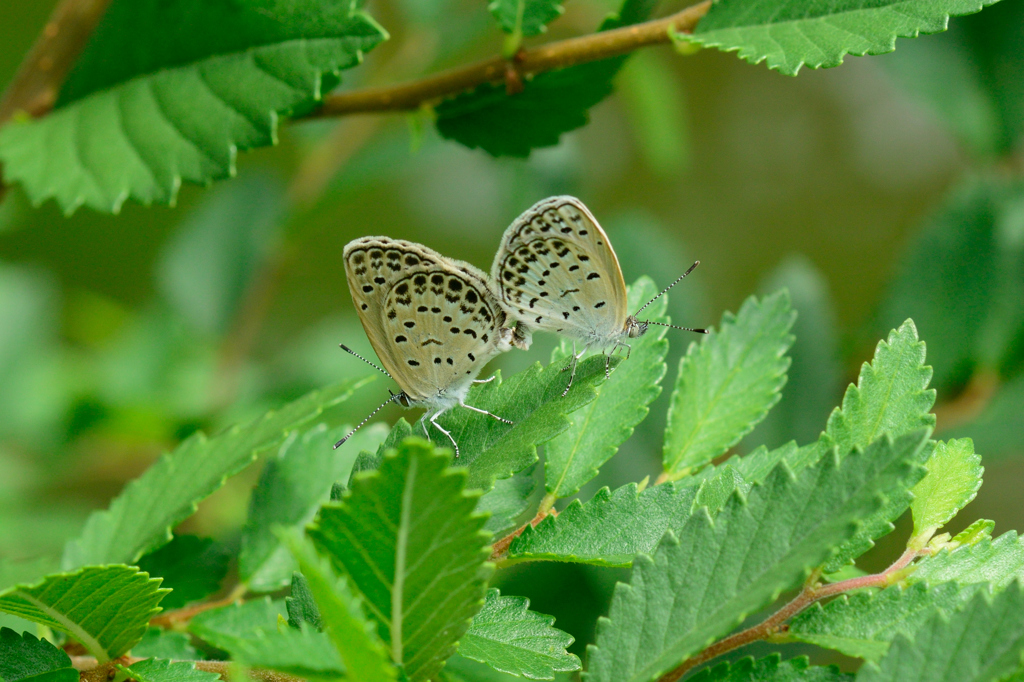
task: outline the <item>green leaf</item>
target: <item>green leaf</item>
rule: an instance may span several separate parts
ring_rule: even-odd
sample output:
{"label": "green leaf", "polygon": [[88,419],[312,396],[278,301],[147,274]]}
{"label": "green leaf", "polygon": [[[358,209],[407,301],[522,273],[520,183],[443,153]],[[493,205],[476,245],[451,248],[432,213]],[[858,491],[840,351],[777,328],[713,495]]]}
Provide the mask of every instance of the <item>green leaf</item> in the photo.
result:
{"label": "green leaf", "polygon": [[142,658],[155,658],[181,660],[196,660],[200,658],[198,651],[192,646],[189,636],[183,633],[172,631],[166,631],[160,628],[150,627],[139,642],[131,648],[132,656]]}
{"label": "green leaf", "polygon": [[291,627],[301,629],[303,623],[307,623],[316,630],[323,631],[322,617],[316,604],[315,599],[309,587],[309,583],[301,573],[295,572],[292,577],[291,586],[291,596],[285,598],[285,604],[288,615],[288,622]]}
{"label": "green leaf", "polygon": [[751,296],[743,304],[738,315],[726,313],[718,331],[713,331],[701,343],[693,342],[682,359],[668,414],[663,457],[665,471],[672,479],[678,479],[722,454],[760,422],[779,399],[790,361],[785,355],[794,338],[788,332],[795,318],[787,292],[782,291],[760,300]]}
{"label": "green leaf", "polygon": [[278,628],[278,620],[284,610],[280,601],[271,602],[267,597],[242,604],[236,604],[204,612],[192,620],[189,626],[190,632],[216,648],[226,651],[234,661],[245,665],[275,670],[304,677],[340,677],[345,671],[342,661],[327,635],[307,627],[300,630],[288,627]]}
{"label": "green leaf", "polygon": [[363,449],[375,449],[384,438],[388,428],[379,423],[358,431],[343,448],[333,449],[334,443],[351,431],[350,425],[331,429],[321,424],[301,434],[295,434],[283,443],[276,456],[268,459],[250,501],[248,519],[242,534],[242,547],[239,556],[239,575],[253,592],[275,591],[285,586],[295,568],[294,560],[273,530],[276,526],[295,528],[303,526],[313,519],[319,506],[328,500],[333,482],[347,480],[356,455]]}
{"label": "green leaf", "polygon": [[914,500],[911,505],[914,521],[914,536],[919,537],[935,531],[949,521],[975,497],[981,485],[984,468],[980,465],[981,457],[974,452],[973,442],[968,438],[938,443],[927,463],[928,474],[913,489]]}
{"label": "green leaf", "polygon": [[20,635],[8,628],[0,628],[0,680],[7,682],[21,682],[26,679],[35,682],[78,682],[79,675],[67,653],[44,639],[38,639],[27,632]]}
{"label": "green leaf", "polygon": [[[494,156],[527,157],[534,148],[558,145],[560,135],[585,125],[589,122],[588,109],[601,101],[613,91],[612,81],[627,57],[614,57],[607,59],[542,73],[524,82],[522,91],[510,96],[504,84],[489,83],[445,101],[435,108],[437,130],[443,137],[457,141],[470,148],[479,147]],[[645,20],[653,9],[653,3],[648,0],[626,0],[617,18],[610,18],[602,24],[601,31]]]}
{"label": "green leaf", "polygon": [[234,175],[237,151],[276,143],[278,117],[309,108],[337,81],[337,73],[360,63],[363,54],[386,37],[385,31],[353,4],[311,0],[221,3],[151,0],[136,2],[122,0],[112,4],[63,89],[56,110],[40,120],[8,124],[0,133],[0,155],[7,179],[21,182],[35,204],[52,197],[69,213],[82,205],[116,213],[129,196],[143,203],[173,203],[183,180],[201,183]]}
{"label": "green leaf", "polygon": [[553,627],[554,617],[540,614],[529,610],[529,600],[524,597],[501,596],[498,589],[489,589],[483,607],[474,617],[472,624],[460,642],[459,652],[462,656],[485,663],[499,671],[530,679],[553,680],[556,672],[576,671],[582,668],[579,659],[565,650],[575,640],[572,636]]}
{"label": "green leaf", "polygon": [[840,543],[854,534],[859,519],[879,508],[883,497],[912,486],[924,471],[911,462],[926,443],[924,430],[895,440],[886,437],[841,459],[834,454],[794,476],[783,462],[762,484],[754,485],[746,497],[737,491],[713,521],[705,509],[693,514],[677,535],[668,531],[652,556],[641,554],[634,561],[630,583],[616,585],[609,616],[598,621],[596,644],[589,647],[587,682],[648,682],[667,672],[740,623],[743,618],[772,602],[783,591],[797,586],[815,566],[822,564]]}
{"label": "green leaf", "polygon": [[184,441],[170,454],[163,456],[141,476],[127,485],[106,511],[93,512],[80,536],[66,545],[62,565],[66,571],[81,566],[118,562],[133,563],[143,556],[171,540],[171,529],[194,512],[198,503],[221,487],[227,478],[236,474],[253,462],[259,452],[282,442],[289,432],[318,417],[324,410],[345,400],[369,379],[344,382],[333,387],[316,391],[248,423],[231,428],[213,437],[197,432]]}
{"label": "green leaf", "polygon": [[808,661],[805,657],[790,659],[783,662],[778,654],[759,659],[744,658],[734,663],[724,663],[702,670],[692,677],[688,678],[688,682],[839,682],[852,679],[852,675],[841,673],[834,667],[809,666]]}
{"label": "green leaf", "polygon": [[742,0],[718,0],[687,39],[702,45],[737,52],[741,58],[753,64],[766,60],[768,67],[789,75],[796,75],[802,65],[812,68],[839,66],[846,54],[858,56],[894,51],[896,37],[916,37],[921,33],[937,33],[945,30],[949,17],[973,13],[998,0],[879,0],[869,3],[852,0],[825,0],[811,4],[780,1],[761,3],[753,7]]}
{"label": "green leaf", "polygon": [[393,659],[414,682],[436,676],[482,604],[487,580],[494,566],[486,562],[490,552],[489,535],[481,530],[486,518],[473,512],[480,493],[466,493],[467,470],[448,468],[449,457],[420,439],[410,438],[385,456],[379,471],[358,473],[341,502],[325,505],[308,531],[320,552],[330,557],[333,564],[345,573],[365,598],[367,611],[375,620]]}
{"label": "green leaf", "polygon": [[510,545],[506,562],[510,564],[525,561],[545,560],[613,566],[629,566],[637,553],[652,553],[667,530],[680,531],[687,521],[699,488],[675,483],[667,483],[651,487],[639,492],[636,483],[630,483],[611,492],[607,487],[601,489],[586,503],[574,499],[558,516],[548,516],[535,527],[527,527]]}
{"label": "green leaf", "polygon": [[943,550],[933,556],[922,559],[911,577],[912,581],[925,582],[932,585],[950,581],[966,584],[985,582],[991,584],[996,589],[1004,588],[1015,579],[1024,581],[1024,542],[1013,530],[994,539],[988,538],[950,550]]}
{"label": "green leaf", "polygon": [[[678,76],[672,55],[649,50],[636,50],[624,65],[616,80],[617,96],[627,120],[636,151],[646,168],[657,180],[668,180],[678,177],[691,166],[692,151],[688,98],[685,85]],[[616,250],[623,267],[627,267],[620,241],[616,239]],[[646,271],[653,276],[650,261],[645,261]],[[643,248],[653,246],[644,240]]]}
{"label": "green leaf", "polygon": [[975,596],[964,608],[948,617],[941,613],[936,614],[912,639],[902,635],[896,637],[887,654],[877,664],[869,662],[858,673],[857,682],[970,682],[995,681],[1017,670],[1021,663],[1021,652],[1024,647],[1024,594],[1018,584],[991,597],[983,591]]}
{"label": "green leaf", "polygon": [[166,545],[142,558],[138,563],[139,568],[154,577],[162,578],[161,586],[173,590],[161,602],[162,609],[168,610],[182,607],[191,602],[199,601],[217,592],[227,572],[230,559],[230,550],[211,539],[188,535],[179,535]]}
{"label": "green leaf", "polygon": [[477,506],[477,512],[490,514],[483,528],[497,537],[517,527],[519,518],[529,507],[537,485],[531,469],[507,478],[496,481],[493,489],[482,496]]}
{"label": "green leaf", "polygon": [[75,572],[52,575],[35,584],[14,586],[0,593],[0,610],[66,633],[81,644],[102,663],[122,655],[141,639],[151,618],[160,611],[158,604],[167,591],[159,588],[160,582],[135,568],[126,566],[85,567]]}
{"label": "green leaf", "polygon": [[289,545],[303,574],[308,577],[310,591],[316,600],[327,633],[345,664],[351,680],[390,680],[396,678],[396,671],[389,662],[386,648],[378,636],[372,620],[367,617],[362,608],[362,601],[352,593],[347,580],[336,576],[327,562],[318,556],[309,542],[305,540],[300,541],[293,535],[289,536]]}
{"label": "green leaf", "polygon": [[[668,352],[668,341],[664,338],[667,327],[651,327],[644,336],[632,341],[628,361],[621,362],[600,389],[597,399],[569,414],[570,427],[545,446],[545,477],[547,493],[556,498],[568,497],[578,492],[581,487],[599,473],[599,468],[617,452],[619,446],[631,436],[635,428],[649,413],[648,405],[661,393],[660,382],[666,371],[665,357]],[[627,308],[635,311],[658,294],[658,288],[645,276],[629,287]],[[651,321],[669,322],[665,314],[667,297],[663,296],[649,307]],[[568,343],[564,342],[553,354],[551,363],[563,366],[571,351]]]}
{"label": "green leaf", "polygon": [[217,673],[196,670],[194,662],[162,660],[154,658],[139,661],[127,667],[118,665],[118,669],[127,674],[129,678],[141,682],[217,682],[221,676]]}
{"label": "green leaf", "polygon": [[564,12],[564,8],[559,0],[493,0],[487,7],[504,32],[521,37],[526,37],[538,35],[546,31],[546,25],[561,16]]}

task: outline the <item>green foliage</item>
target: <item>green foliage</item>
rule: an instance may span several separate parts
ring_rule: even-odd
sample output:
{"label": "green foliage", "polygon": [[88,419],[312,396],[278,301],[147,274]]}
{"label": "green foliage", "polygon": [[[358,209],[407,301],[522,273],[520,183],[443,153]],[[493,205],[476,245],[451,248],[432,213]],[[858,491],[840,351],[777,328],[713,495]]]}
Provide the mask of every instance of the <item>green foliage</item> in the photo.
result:
{"label": "green foliage", "polygon": [[26,679],[35,682],[78,682],[79,676],[68,654],[44,639],[38,639],[27,632],[20,635],[8,628],[0,628],[0,680],[7,682],[21,682]]}
{"label": "green foliage", "polygon": [[163,660],[153,658],[139,661],[127,667],[118,665],[119,670],[138,682],[215,682],[221,677],[216,673],[197,670],[193,662]]}
{"label": "green foliage", "polygon": [[363,53],[385,39],[387,33],[352,3],[336,3],[323,0],[223,3],[206,3],[193,0],[130,2],[114,2],[65,86],[55,111],[41,120],[11,124],[0,131],[0,155],[7,179],[20,181],[35,204],[53,197],[68,214],[84,204],[101,211],[117,212],[129,197],[145,203],[174,203],[182,181],[201,183],[234,175],[237,151],[276,143],[278,117],[311,107],[337,80],[338,71],[360,64]]}
{"label": "green foliage", "polygon": [[248,519],[242,535],[242,546],[239,556],[239,574],[251,590],[259,592],[273,591],[286,586],[294,567],[294,560],[274,530],[277,526],[299,528],[312,520],[320,504],[328,500],[332,484],[347,479],[357,453],[364,449],[375,449],[384,438],[385,428],[381,425],[374,425],[357,432],[344,448],[334,449],[332,445],[352,429],[346,425],[331,430],[321,424],[301,434],[295,433],[283,443],[276,456],[268,459],[250,501]]}
{"label": "green foliage", "polygon": [[387,452],[379,470],[357,474],[340,503],[327,503],[308,532],[317,546],[364,596],[367,612],[379,623],[380,633],[395,663],[399,664],[411,680],[428,679],[439,671],[481,606],[492,565],[486,562],[489,555],[489,535],[481,530],[486,518],[473,512],[480,493],[466,493],[467,471],[448,467],[450,456],[419,439],[406,439],[397,450]]}
{"label": "green foliage", "polygon": [[474,617],[471,626],[462,639],[459,650],[461,656],[485,663],[499,671],[530,679],[553,680],[556,672],[578,671],[582,665],[577,657],[565,651],[573,641],[573,636],[552,627],[555,618],[530,611],[528,598],[501,596],[497,589],[489,589],[483,607]]}
{"label": "green foliage", "polygon": [[[667,328],[654,326],[640,339],[632,340],[628,362],[622,362],[601,387],[597,399],[568,415],[571,426],[545,446],[545,474],[547,494],[557,498],[568,497],[579,491],[580,487],[599,473],[599,468],[617,452],[619,446],[631,436],[636,426],[647,416],[649,404],[661,393],[660,382],[666,371],[665,357],[668,352],[668,342],[664,339]],[[627,310],[636,310],[659,293],[656,285],[645,276],[629,287]],[[667,301],[664,296],[650,306],[650,320],[668,322],[665,312]],[[552,364],[564,366],[572,347],[564,341],[552,354]]]}
{"label": "green foliage", "polygon": [[189,636],[180,632],[168,631],[150,627],[139,642],[131,648],[131,654],[136,657],[143,658],[153,658],[183,660],[196,660],[200,657],[198,651],[192,646]]}
{"label": "green foliage", "polygon": [[503,31],[518,37],[527,37],[537,35],[546,31],[546,25],[563,14],[564,8],[558,0],[493,0],[487,7],[495,18]]}
{"label": "green foliage", "polygon": [[116,658],[129,650],[145,633],[149,619],[160,611],[158,604],[167,591],[159,588],[160,582],[129,566],[85,567],[75,572],[52,575],[35,584],[15,586],[0,592],[0,610],[66,633],[81,644],[101,662]]}
{"label": "green foliage", "polygon": [[726,663],[707,668],[690,678],[690,682],[837,682],[850,679],[852,676],[841,673],[833,667],[825,667],[809,666],[807,658],[798,658],[782,661],[779,656],[775,655],[759,659],[745,658],[732,664]]}
{"label": "green foliage", "polygon": [[857,56],[894,51],[896,37],[916,37],[921,33],[937,33],[945,30],[949,17],[977,12],[997,0],[883,0],[867,4],[853,0],[821,0],[810,4],[777,2],[763,3],[753,8],[741,0],[720,0],[713,5],[689,39],[699,44],[737,53],[742,59],[755,64],[767,59],[767,66],[788,75],[796,75],[803,64],[813,68],[839,66],[847,53]]}
{"label": "green foliage", "polygon": [[608,618],[599,620],[596,645],[589,647],[588,682],[650,680],[675,668],[679,663],[740,623],[744,617],[773,601],[782,591],[797,586],[810,570],[826,561],[838,545],[855,533],[859,519],[877,510],[883,497],[911,486],[924,473],[913,462],[925,444],[925,433],[921,431],[894,440],[881,438],[863,451],[855,450],[841,460],[834,454],[794,476],[785,465],[779,465],[763,484],[754,485],[747,497],[737,492],[713,520],[705,510],[693,514],[678,535],[668,531],[652,556],[640,554],[634,561],[630,583],[617,584]]}
{"label": "green foliage", "polygon": [[291,587],[291,595],[285,598],[285,604],[288,615],[288,623],[292,628],[302,629],[303,622],[322,632],[323,626],[322,618],[306,578],[299,571],[292,574]]}
{"label": "green foliage", "polygon": [[80,536],[66,545],[62,563],[65,570],[85,565],[137,561],[141,555],[154,550],[171,539],[170,529],[192,514],[199,502],[222,486],[226,479],[238,473],[254,461],[258,453],[283,441],[289,432],[314,419],[324,410],[345,400],[367,380],[344,382],[334,387],[312,392],[276,411],[212,437],[196,432],[131,483],[111,504],[108,510],[92,513]]}
{"label": "green foliage", "polygon": [[139,569],[151,575],[162,579],[161,587],[173,590],[161,601],[161,607],[166,610],[179,608],[191,602],[202,600],[218,591],[222,581],[227,574],[230,554],[226,548],[211,539],[188,535],[179,535],[166,545],[142,558],[138,563]]}
{"label": "green foliage", "polygon": [[979,593],[961,610],[948,617],[938,612],[912,639],[898,635],[887,653],[877,664],[868,662],[857,675],[858,682],[978,682],[999,680],[1018,670],[1021,663],[1021,651],[1024,646],[1024,594],[1018,584],[991,597],[984,592]]}
{"label": "green foliage", "polygon": [[753,297],[746,300],[737,315],[725,313],[720,328],[700,343],[693,342],[681,362],[668,416],[663,457],[666,474],[676,479],[705,464],[723,453],[756,425],[779,399],[789,361],[785,354],[794,339],[788,332],[795,318],[787,293],[779,292],[760,301]]}
{"label": "green foliage", "polygon": [[983,582],[991,584],[995,588],[1005,587],[1015,578],[1024,581],[1024,543],[1015,531],[1010,531],[994,539],[986,537],[971,544],[941,551],[934,556],[926,558],[919,563],[912,578],[934,584],[951,581],[967,584]]}
{"label": "green foliage", "polygon": [[950,520],[975,497],[981,485],[984,469],[980,465],[981,457],[974,452],[973,442],[966,438],[938,443],[927,463],[928,473],[914,488],[912,492],[914,499],[911,505],[914,519],[914,536],[923,536],[941,527]]}
{"label": "green foliage", "polygon": [[505,532],[515,528],[517,519],[528,509],[534,492],[537,486],[531,468],[512,476],[496,481],[494,487],[481,498],[476,509],[482,513],[489,513],[490,515],[483,529],[499,537]]}

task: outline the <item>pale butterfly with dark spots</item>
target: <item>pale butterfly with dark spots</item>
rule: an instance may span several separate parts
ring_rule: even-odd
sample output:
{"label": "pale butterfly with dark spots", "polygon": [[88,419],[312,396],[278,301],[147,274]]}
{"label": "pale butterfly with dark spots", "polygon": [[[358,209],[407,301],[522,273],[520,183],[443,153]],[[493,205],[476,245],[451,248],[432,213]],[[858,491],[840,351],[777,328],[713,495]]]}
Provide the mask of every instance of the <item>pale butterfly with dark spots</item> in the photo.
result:
{"label": "pale butterfly with dark spots", "polygon": [[[590,348],[606,354],[606,377],[611,353],[622,347],[626,347],[628,359],[630,347],[626,340],[643,336],[651,323],[706,334],[704,329],[680,327],[660,322],[638,320],[637,315],[694,270],[699,261],[634,314],[627,310],[627,292],[618,259],[607,236],[594,217],[579,199],[569,196],[556,196],[539,201],[517,218],[505,232],[492,266],[491,283],[497,298],[517,322],[515,339],[521,347],[528,347],[533,330],[557,333],[573,340],[573,353],[568,368],[571,372],[564,394],[572,384],[578,359]],[[576,341],[584,344],[584,349],[576,354]]]}
{"label": "pale butterfly with dark spots", "polygon": [[423,427],[429,439],[428,423],[449,438],[458,458],[459,447],[452,435],[437,423],[437,417],[459,405],[509,424],[513,422],[465,403],[467,392],[479,373],[491,358],[510,349],[513,339],[513,330],[505,326],[506,312],[492,294],[484,272],[467,263],[447,258],[420,244],[383,237],[365,237],[346,244],[343,256],[349,288],[361,322],[373,348],[385,369],[379,367],[342,345],[343,349],[389,375],[402,390],[375,410],[334,447],[342,444],[385,405],[396,401],[406,407],[425,407]]}

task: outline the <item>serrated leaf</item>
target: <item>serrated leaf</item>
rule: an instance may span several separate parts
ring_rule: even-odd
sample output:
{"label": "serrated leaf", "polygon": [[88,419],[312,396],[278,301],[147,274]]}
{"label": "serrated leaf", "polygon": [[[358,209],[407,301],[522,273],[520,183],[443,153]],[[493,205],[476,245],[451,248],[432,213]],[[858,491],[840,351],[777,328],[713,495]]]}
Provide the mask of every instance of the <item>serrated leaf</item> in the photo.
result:
{"label": "serrated leaf", "polygon": [[918,630],[913,640],[903,635],[896,636],[887,654],[876,664],[869,662],[861,669],[856,678],[858,682],[993,682],[1017,670],[1021,663],[1021,653],[1024,648],[1024,594],[1018,584],[991,597],[982,590],[962,609],[948,616],[939,612],[924,626]]}
{"label": "serrated leaf", "polygon": [[[614,57],[607,59],[538,74],[524,82],[522,91],[510,96],[505,85],[489,83],[445,101],[435,108],[437,130],[443,137],[457,141],[471,148],[479,147],[494,156],[527,157],[534,148],[558,145],[560,135],[585,125],[589,122],[588,109],[601,101],[613,91],[612,81],[627,57]],[[646,20],[655,5],[649,0],[625,0],[618,16],[606,20],[601,27],[601,31]]]}
{"label": "serrated leaf", "polygon": [[[595,387],[605,380],[605,366],[603,357],[592,357],[578,364],[576,377],[568,394],[562,397],[567,380],[560,364],[554,363],[544,367],[537,363],[503,381],[499,370],[489,382],[473,386],[465,403],[513,421],[512,427],[488,416],[465,409],[453,408],[438,420],[459,444],[461,455],[452,464],[469,468],[468,487],[489,490],[497,479],[507,478],[538,461],[537,446],[547,442],[570,427],[569,414],[594,400],[598,394]],[[399,420],[374,457],[364,458],[359,467],[376,468],[385,451],[399,446],[407,436],[425,437],[424,418],[411,427],[403,420]],[[431,427],[428,434],[434,445],[441,448],[451,448],[451,442]]]}
{"label": "serrated leaf", "polygon": [[480,493],[466,493],[467,470],[448,467],[450,457],[420,439],[410,438],[385,456],[379,470],[357,474],[342,502],[325,505],[308,532],[319,550],[344,572],[364,597],[367,611],[378,623],[380,634],[392,656],[413,682],[433,677],[454,652],[456,643],[467,630],[474,614],[480,609],[492,565],[488,563],[490,535],[482,530],[486,517],[473,512]]}
{"label": "serrated leaf", "polygon": [[688,39],[701,45],[737,52],[739,57],[753,64],[766,60],[768,67],[789,75],[796,75],[802,65],[814,68],[839,66],[847,53],[856,56],[894,51],[896,37],[916,37],[921,33],[936,33],[946,30],[949,17],[974,13],[998,0],[883,0],[866,4],[857,0],[827,0],[811,4],[778,0],[752,6],[742,0],[720,0],[714,3]]}
{"label": "serrated leaf", "polygon": [[1015,531],[1010,531],[994,539],[987,538],[952,550],[943,550],[933,556],[922,559],[910,579],[927,583],[933,585],[944,582],[955,581],[964,584],[984,582],[991,584],[996,590],[1005,587],[1015,579],[1024,581],[1024,542]]}
{"label": "serrated leaf", "polygon": [[248,423],[233,427],[213,437],[197,432],[184,441],[171,453],[163,456],[141,476],[130,483],[105,511],[94,512],[89,518],[80,536],[66,545],[62,565],[66,571],[81,566],[118,562],[134,563],[144,554],[152,551],[171,539],[171,529],[194,512],[198,503],[221,487],[227,478],[238,473],[255,460],[258,453],[282,442],[289,432],[316,418],[326,409],[344,401],[369,379],[344,382],[333,387],[316,391]]}
{"label": "serrated leaf", "polygon": [[14,586],[0,593],[0,610],[66,633],[81,644],[102,663],[122,655],[141,639],[151,618],[160,611],[158,604],[167,591],[159,588],[160,582],[131,566],[89,566],[74,572],[52,575],[35,584]]}
{"label": "serrated leaf", "polygon": [[[599,473],[599,468],[616,453],[620,445],[632,435],[635,428],[649,413],[648,407],[661,393],[660,383],[666,371],[665,357],[668,352],[668,341],[664,339],[667,328],[654,326],[643,336],[630,342],[631,348],[628,361],[621,362],[600,389],[596,399],[569,415],[570,427],[545,446],[545,476],[547,493],[556,498],[568,497],[578,492],[581,487]],[[635,311],[659,293],[652,280],[644,277],[629,287],[627,309]],[[665,312],[668,297],[663,296],[650,306],[650,319],[659,322],[668,322]],[[572,346],[565,342],[553,354],[551,363],[564,365]]]}
{"label": "serrated leaf", "polygon": [[179,535],[166,545],[139,560],[138,565],[141,570],[162,579],[161,587],[173,590],[160,603],[164,610],[179,608],[191,602],[199,601],[218,591],[222,581],[227,574],[230,557],[229,550],[212,539],[188,535]]}
{"label": "serrated leaf", "polygon": [[321,0],[263,3],[144,2],[123,0],[112,4],[66,84],[54,112],[39,120],[9,124],[0,131],[0,155],[7,179],[20,181],[35,204],[52,197],[69,213],[83,205],[116,213],[129,196],[143,203],[173,203],[182,181],[201,183],[234,175],[237,151],[276,143],[278,117],[309,107],[337,82],[337,73],[361,62],[362,54],[383,40],[387,33],[352,3],[334,3]]}
{"label": "serrated leaf", "polygon": [[529,600],[524,597],[500,596],[498,589],[489,589],[486,595],[484,606],[474,617],[470,628],[460,641],[459,653],[465,657],[482,662],[499,671],[530,679],[553,680],[556,672],[576,671],[582,668],[579,659],[565,650],[575,640],[572,636],[553,627],[555,619],[529,610]]}
{"label": "serrated leaf", "polygon": [[783,661],[777,654],[760,659],[744,658],[734,663],[724,663],[702,670],[690,678],[687,682],[839,682],[852,679],[852,675],[842,673],[835,667],[809,666],[808,660],[803,657]]}
{"label": "serrated leaf", "polygon": [[795,318],[787,292],[782,291],[760,300],[752,296],[745,301],[737,315],[726,313],[719,328],[700,343],[693,342],[680,362],[679,371],[669,408],[663,455],[664,471],[675,480],[722,454],[750,431],[779,399],[790,360],[785,354],[794,339],[788,332]]}
{"label": "serrated leaf", "polygon": [[79,675],[67,653],[44,639],[38,639],[31,634],[26,632],[21,635],[8,628],[0,628],[0,680],[7,682],[21,682],[28,679],[32,682],[78,682]]}
{"label": "serrated leaf", "polygon": [[278,628],[278,619],[284,612],[283,603],[265,598],[206,611],[192,619],[188,631],[211,645],[228,652],[233,660],[244,665],[265,668],[300,676],[319,678],[341,676],[345,670],[342,661],[327,635],[307,627],[300,630],[288,627]]}
{"label": "serrated leaf", "polygon": [[378,636],[372,620],[368,618],[363,608],[364,601],[353,593],[346,579],[337,577],[326,559],[319,557],[309,541],[295,536],[281,533],[287,540],[290,548],[304,576],[308,576],[309,588],[315,600],[327,633],[337,652],[343,659],[350,680],[392,680],[397,676],[395,668],[390,664],[386,647]]}
{"label": "serrated leaf", "polygon": [[322,618],[312,593],[309,587],[309,583],[301,573],[295,572],[292,577],[291,586],[291,595],[285,598],[285,604],[288,615],[288,622],[291,627],[301,629],[303,623],[307,623],[316,630],[322,631],[323,627]]}
{"label": "serrated leaf", "polygon": [[995,526],[995,522],[987,519],[978,519],[951,539],[949,543],[955,546],[966,545],[973,545],[986,539],[990,539]]}
{"label": "serrated leaf", "polygon": [[333,444],[352,430],[349,425],[331,429],[321,424],[301,434],[295,434],[283,443],[276,456],[268,459],[250,501],[248,519],[242,533],[242,547],[239,556],[239,575],[251,590],[257,592],[274,591],[285,586],[295,568],[294,560],[274,531],[274,527],[298,528],[311,521],[320,505],[329,499],[332,483],[347,480],[357,453],[364,449],[375,449],[388,433],[384,424],[375,424],[356,432],[344,448],[333,449]]}
{"label": "serrated leaf", "polygon": [[494,16],[502,30],[507,33],[522,37],[526,37],[538,35],[546,31],[547,24],[561,16],[565,12],[560,0],[493,0],[488,6],[489,11]]}
{"label": "serrated leaf", "polygon": [[882,499],[896,490],[910,487],[923,472],[911,462],[925,444],[926,433],[922,431],[893,440],[886,437],[841,459],[834,454],[795,476],[781,463],[763,484],[754,485],[746,498],[737,491],[713,521],[704,509],[693,513],[678,535],[667,533],[652,556],[641,554],[635,559],[629,584],[617,584],[608,617],[598,620],[596,644],[589,647],[587,682],[648,682],[667,672],[740,623],[744,617],[774,600],[783,591],[799,584],[813,567],[822,564],[840,543],[854,534],[858,520],[878,508]]}
{"label": "serrated leaf", "polygon": [[913,489],[914,500],[911,505],[914,521],[914,536],[918,537],[933,532],[944,525],[975,497],[981,485],[984,468],[980,465],[981,457],[974,452],[973,442],[968,438],[938,443],[927,463],[928,474]]}
{"label": "serrated leaf", "polygon": [[194,662],[162,660],[155,658],[151,658],[134,663],[129,666],[118,665],[117,668],[137,682],[216,682],[221,678],[218,673],[196,670]]}
{"label": "serrated leaf", "polygon": [[200,658],[197,650],[192,645],[189,637],[185,633],[164,630],[160,628],[150,627],[139,642],[131,648],[132,656],[140,658],[155,658],[181,660],[196,660]]}
{"label": "serrated leaf", "polygon": [[496,481],[493,488],[481,497],[477,507],[478,512],[491,514],[483,528],[498,537],[515,528],[519,517],[529,508],[537,484],[530,469],[507,478]]}
{"label": "serrated leaf", "polygon": [[637,553],[651,553],[667,530],[680,531],[687,521],[699,488],[672,483],[649,487],[639,493],[636,483],[630,483],[611,492],[607,487],[601,489],[586,503],[574,499],[558,516],[549,516],[535,527],[527,527],[510,545],[506,563],[541,560],[548,560],[609,566],[629,566]]}

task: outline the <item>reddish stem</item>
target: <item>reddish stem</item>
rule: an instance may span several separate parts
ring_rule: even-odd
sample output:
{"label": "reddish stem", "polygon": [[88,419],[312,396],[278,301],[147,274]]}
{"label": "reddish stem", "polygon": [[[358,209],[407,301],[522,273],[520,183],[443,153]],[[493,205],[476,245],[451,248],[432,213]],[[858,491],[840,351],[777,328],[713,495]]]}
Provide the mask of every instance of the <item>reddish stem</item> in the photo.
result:
{"label": "reddish stem", "polygon": [[507,536],[494,543],[491,556],[489,561],[499,561],[507,551],[510,545],[515,538],[522,534],[527,527],[534,527],[540,523],[543,519],[550,515],[557,516],[558,512],[553,509],[545,509],[542,507],[533,519]]}

